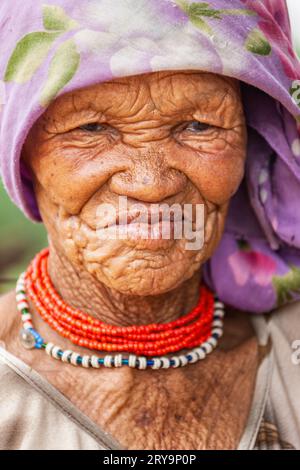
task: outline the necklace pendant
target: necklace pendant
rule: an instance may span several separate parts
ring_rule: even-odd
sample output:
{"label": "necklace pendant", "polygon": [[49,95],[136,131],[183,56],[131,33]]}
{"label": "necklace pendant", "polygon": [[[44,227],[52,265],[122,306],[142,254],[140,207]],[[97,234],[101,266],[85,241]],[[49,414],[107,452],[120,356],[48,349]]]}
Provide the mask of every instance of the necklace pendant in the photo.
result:
{"label": "necklace pendant", "polygon": [[22,346],[27,349],[31,349],[35,348],[36,341],[35,337],[31,331],[23,328],[24,329],[21,329],[19,336]]}

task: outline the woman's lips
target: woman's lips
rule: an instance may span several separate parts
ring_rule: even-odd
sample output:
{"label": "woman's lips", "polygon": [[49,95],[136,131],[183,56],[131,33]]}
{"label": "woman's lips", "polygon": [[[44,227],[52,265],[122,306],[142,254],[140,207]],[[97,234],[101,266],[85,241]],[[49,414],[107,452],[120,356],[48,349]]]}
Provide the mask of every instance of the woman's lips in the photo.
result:
{"label": "woman's lips", "polygon": [[148,239],[155,240],[170,239],[174,239],[174,221],[162,220],[155,223],[134,222],[127,224],[123,224],[118,226],[118,230],[121,236],[123,235],[127,235],[129,239]]}
{"label": "woman's lips", "polygon": [[[146,211],[140,212],[136,211],[113,214],[114,217],[110,217],[110,214],[100,218],[100,223],[97,229],[97,233],[101,239],[111,240],[114,239],[127,240],[130,245],[140,249],[144,248],[153,249],[168,248],[175,240],[184,238],[185,227],[185,223],[189,224],[187,216],[186,218],[182,207],[181,211],[162,211],[156,212]],[[191,230],[195,223],[191,223]]]}
{"label": "woman's lips", "polygon": [[[102,229],[98,229],[99,233],[107,233],[105,238],[132,239],[148,239],[155,240],[170,239],[174,239],[174,232],[176,224],[182,224],[182,221],[162,220],[154,223],[140,222],[135,220],[130,223],[120,224],[112,224]],[[178,227],[178,233],[180,233],[180,227]]]}
{"label": "woman's lips", "polygon": [[130,212],[118,213],[115,217],[114,214],[110,217],[108,214],[106,217],[106,221],[102,220],[103,224],[101,228],[108,228],[112,226],[126,226],[136,224],[143,224],[154,225],[161,221],[169,222],[178,221],[183,221],[183,213],[170,212],[169,214],[164,213],[163,211],[155,212],[148,211],[144,212],[139,211],[135,212]]}
{"label": "woman's lips", "polygon": [[[165,249],[169,248],[174,242],[174,229],[176,221],[162,220],[155,223],[151,223],[139,222],[134,219],[131,223],[125,224],[113,224],[97,232],[102,239],[111,240],[113,239],[122,240],[128,245],[136,249],[147,249],[152,250]],[[181,221],[177,221],[177,223],[181,223]]]}

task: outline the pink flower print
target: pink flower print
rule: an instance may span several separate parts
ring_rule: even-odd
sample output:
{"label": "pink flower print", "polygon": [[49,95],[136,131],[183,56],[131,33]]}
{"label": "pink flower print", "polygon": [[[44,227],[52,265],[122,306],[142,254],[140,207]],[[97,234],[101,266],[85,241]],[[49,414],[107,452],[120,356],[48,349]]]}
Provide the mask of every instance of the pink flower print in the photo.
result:
{"label": "pink flower print", "polygon": [[238,286],[243,286],[252,278],[255,283],[261,286],[266,286],[272,282],[272,278],[276,270],[276,262],[268,256],[260,252],[250,251],[244,251],[240,250],[230,255],[228,260],[236,282]]}

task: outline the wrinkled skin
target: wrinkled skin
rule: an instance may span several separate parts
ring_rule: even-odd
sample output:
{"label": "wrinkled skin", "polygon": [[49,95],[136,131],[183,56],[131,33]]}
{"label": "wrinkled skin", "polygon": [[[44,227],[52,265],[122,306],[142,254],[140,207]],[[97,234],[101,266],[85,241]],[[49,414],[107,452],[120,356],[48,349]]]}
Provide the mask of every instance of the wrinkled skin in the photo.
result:
{"label": "wrinkled skin", "polygon": [[[237,82],[231,79],[200,73],[187,72],[173,73],[165,72],[120,79],[114,82],[97,85],[59,98],[48,109],[32,130],[25,149],[25,154],[35,178],[37,196],[42,216],[56,250],[63,253],[72,265],[89,272],[95,279],[124,294],[157,295],[175,288],[191,277],[212,254],[221,236],[229,200],[238,187],[244,172],[246,132],[243,111]],[[119,194],[127,197],[129,206],[137,202],[148,204],[205,204],[205,244],[201,250],[185,250],[185,239],[164,241],[159,245],[150,246],[141,240],[99,240],[96,233],[97,209],[100,203],[111,203],[117,208]],[[88,123],[106,124],[99,130],[83,130],[79,128]],[[199,129],[193,130],[197,120],[206,125]]]}
{"label": "wrinkled skin", "polygon": [[[39,207],[49,235],[50,250],[49,269],[54,284],[66,301],[110,323],[123,325],[170,321],[190,310],[197,303],[201,264],[211,256],[221,237],[230,199],[237,189],[243,176],[246,151],[246,129],[238,82],[232,79],[193,71],[156,73],[124,78],[62,95],[46,111],[33,127],[24,146],[23,157],[31,172]],[[242,315],[229,317],[220,349],[204,361],[181,369],[139,371],[128,368],[95,371],[68,367],[45,356],[42,360],[32,351],[24,351],[16,340],[19,323],[13,298],[8,296],[0,307],[2,335],[9,349],[41,373],[93,420],[115,436],[125,447],[151,449],[180,449],[235,448],[243,431],[251,400],[257,365],[257,345],[248,322]],[[96,214],[98,205],[106,201],[117,205],[118,195],[127,196],[129,205],[139,202],[147,204],[205,203],[205,244],[200,250],[185,250],[185,240],[162,240],[154,243],[141,240],[99,240],[96,233]],[[73,344],[58,336],[35,314],[36,327],[44,337],[66,349],[73,349]],[[13,310],[8,320],[7,305]]]}

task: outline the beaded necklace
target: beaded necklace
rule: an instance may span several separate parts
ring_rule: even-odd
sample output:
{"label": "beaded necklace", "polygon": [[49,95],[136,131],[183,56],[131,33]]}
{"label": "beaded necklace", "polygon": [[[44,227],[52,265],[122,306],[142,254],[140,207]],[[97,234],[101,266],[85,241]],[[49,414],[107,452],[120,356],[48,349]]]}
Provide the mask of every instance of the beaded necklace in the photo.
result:
{"label": "beaded necklace", "polygon": [[[99,368],[103,367],[120,367],[124,365],[141,369],[149,367],[155,369],[184,366],[190,363],[194,363],[205,358],[216,346],[223,332],[224,305],[206,286],[201,285],[199,291],[199,301],[192,311],[169,323],[154,323],[146,325],[134,325],[126,327],[121,327],[107,324],[81,311],[66,304],[56,291],[49,276],[47,267],[49,252],[48,248],[41,251],[30,264],[26,272],[21,274],[17,282],[16,293],[17,307],[21,314],[23,327],[20,333],[20,338],[23,346],[28,349],[34,348],[44,350],[51,357],[76,366]],[[114,355],[109,354],[102,357],[94,355],[81,355],[71,350],[64,350],[58,346],[44,340],[34,327],[29,305],[28,297],[33,303],[37,311],[50,327],[74,344],[93,350],[113,352],[118,353]],[[165,354],[178,352],[183,349],[188,349],[188,353],[175,355],[169,357]],[[129,353],[125,357],[121,352]]]}

